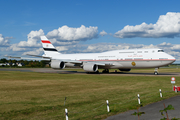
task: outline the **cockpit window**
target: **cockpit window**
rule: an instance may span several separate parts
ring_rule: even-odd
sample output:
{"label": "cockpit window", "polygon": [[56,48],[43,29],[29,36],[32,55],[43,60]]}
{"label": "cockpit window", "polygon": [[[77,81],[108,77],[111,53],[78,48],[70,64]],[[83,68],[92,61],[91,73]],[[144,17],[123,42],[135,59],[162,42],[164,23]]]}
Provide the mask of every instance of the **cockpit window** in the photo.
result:
{"label": "cockpit window", "polygon": [[158,52],[164,52],[164,50],[158,50]]}

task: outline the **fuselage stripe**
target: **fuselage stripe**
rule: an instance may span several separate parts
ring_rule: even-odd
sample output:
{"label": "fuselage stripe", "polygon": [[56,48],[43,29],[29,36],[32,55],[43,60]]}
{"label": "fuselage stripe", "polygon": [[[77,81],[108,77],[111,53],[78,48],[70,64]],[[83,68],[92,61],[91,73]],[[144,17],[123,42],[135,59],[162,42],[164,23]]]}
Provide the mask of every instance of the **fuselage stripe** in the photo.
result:
{"label": "fuselage stripe", "polygon": [[175,61],[175,59],[144,59],[142,60],[78,60],[81,61]]}

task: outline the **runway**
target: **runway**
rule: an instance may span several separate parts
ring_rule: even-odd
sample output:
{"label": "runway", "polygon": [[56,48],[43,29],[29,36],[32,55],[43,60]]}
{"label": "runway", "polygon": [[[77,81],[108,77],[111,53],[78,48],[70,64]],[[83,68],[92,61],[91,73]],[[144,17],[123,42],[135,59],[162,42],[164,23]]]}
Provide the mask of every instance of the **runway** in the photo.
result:
{"label": "runway", "polygon": [[[90,74],[88,74],[84,71],[77,71],[79,70],[75,71],[74,69],[72,70],[68,70],[70,69],[66,70],[67,69],[60,70],[55,70],[51,68],[0,68],[0,71],[14,71],[29,72],[34,72],[49,73],[65,74],[81,74],[88,75]],[[170,73],[162,72],[161,74],[161,71],[158,75],[154,75],[153,72],[153,71],[151,72],[142,73],[138,72],[137,73],[135,72],[115,72],[105,73],[101,73],[95,74],[97,73],[92,73],[91,75],[106,75],[121,76],[180,76],[180,73],[179,72],[173,73],[175,72],[168,72]]]}

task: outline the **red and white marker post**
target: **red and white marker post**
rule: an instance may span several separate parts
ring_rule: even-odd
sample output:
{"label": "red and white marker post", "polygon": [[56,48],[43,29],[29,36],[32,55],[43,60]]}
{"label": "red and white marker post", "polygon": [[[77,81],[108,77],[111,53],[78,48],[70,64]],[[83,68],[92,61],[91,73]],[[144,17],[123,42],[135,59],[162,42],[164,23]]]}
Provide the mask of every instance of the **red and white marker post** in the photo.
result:
{"label": "red and white marker post", "polygon": [[173,86],[175,83],[175,77],[171,77],[172,90],[173,90]]}

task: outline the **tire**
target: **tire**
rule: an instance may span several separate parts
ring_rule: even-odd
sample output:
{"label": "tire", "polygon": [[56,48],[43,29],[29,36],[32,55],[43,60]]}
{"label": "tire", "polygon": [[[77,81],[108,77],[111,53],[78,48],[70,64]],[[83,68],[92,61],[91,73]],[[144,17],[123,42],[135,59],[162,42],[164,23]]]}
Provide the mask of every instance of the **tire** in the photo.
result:
{"label": "tire", "polygon": [[158,75],[158,72],[154,72],[154,75]]}

